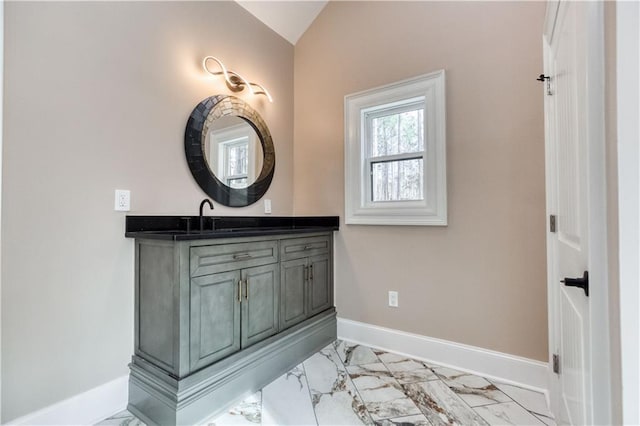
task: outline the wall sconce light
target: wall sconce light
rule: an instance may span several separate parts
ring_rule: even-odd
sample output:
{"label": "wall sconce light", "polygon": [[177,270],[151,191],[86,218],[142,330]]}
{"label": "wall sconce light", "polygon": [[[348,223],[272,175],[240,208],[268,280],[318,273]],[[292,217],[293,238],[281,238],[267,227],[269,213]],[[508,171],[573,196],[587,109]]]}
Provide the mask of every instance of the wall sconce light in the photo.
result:
{"label": "wall sconce light", "polygon": [[[226,68],[220,60],[212,56],[208,56],[203,59],[203,67],[209,74],[216,75],[223,75],[226,83],[229,89],[235,92],[242,91],[245,87],[248,88],[251,94],[256,95],[261,94],[266,96],[270,102],[274,102],[271,96],[265,88],[259,84],[250,82],[237,73]],[[220,69],[220,71],[213,71],[207,67],[207,63],[210,60],[216,62]]]}

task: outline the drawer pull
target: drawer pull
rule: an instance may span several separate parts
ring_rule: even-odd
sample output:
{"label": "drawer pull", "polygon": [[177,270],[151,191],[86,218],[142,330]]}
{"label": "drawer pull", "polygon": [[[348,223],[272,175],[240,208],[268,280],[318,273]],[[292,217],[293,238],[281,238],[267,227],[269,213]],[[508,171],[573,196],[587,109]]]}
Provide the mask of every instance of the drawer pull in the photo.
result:
{"label": "drawer pull", "polygon": [[239,254],[234,254],[233,257],[234,260],[238,260],[247,259],[252,257],[251,254],[247,253],[241,253]]}
{"label": "drawer pull", "polygon": [[304,250],[309,250],[313,248],[313,246],[311,245],[305,245],[304,248]]}

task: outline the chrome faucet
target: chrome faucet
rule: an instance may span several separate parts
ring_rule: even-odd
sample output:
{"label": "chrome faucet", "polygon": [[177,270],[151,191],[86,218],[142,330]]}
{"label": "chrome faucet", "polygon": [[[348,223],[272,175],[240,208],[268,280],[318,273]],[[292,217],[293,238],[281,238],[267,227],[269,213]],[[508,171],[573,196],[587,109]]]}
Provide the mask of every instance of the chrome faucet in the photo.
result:
{"label": "chrome faucet", "polygon": [[203,209],[205,204],[208,204],[211,210],[214,210],[214,207],[212,203],[209,199],[205,199],[200,203],[199,210],[199,219],[200,231],[201,233],[204,229],[204,222]]}

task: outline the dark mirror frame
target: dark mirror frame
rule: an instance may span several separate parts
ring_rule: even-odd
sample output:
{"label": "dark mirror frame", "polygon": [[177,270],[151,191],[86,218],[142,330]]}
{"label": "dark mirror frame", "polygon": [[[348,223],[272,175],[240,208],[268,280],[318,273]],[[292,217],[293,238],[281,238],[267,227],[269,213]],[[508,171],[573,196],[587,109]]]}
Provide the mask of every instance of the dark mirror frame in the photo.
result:
{"label": "dark mirror frame", "polygon": [[[235,207],[242,207],[250,205],[259,200],[266,192],[270,185],[273,178],[275,166],[275,154],[273,142],[268,128],[258,112],[245,102],[237,97],[226,95],[217,95],[208,98],[199,103],[189,117],[185,132],[185,154],[191,173],[202,190],[217,202],[226,206]],[[213,121],[225,116],[236,116],[241,118],[251,125],[258,135],[263,149],[263,162],[262,169],[255,182],[246,188],[231,188],[217,178],[209,166],[205,156],[204,147],[205,138]]]}

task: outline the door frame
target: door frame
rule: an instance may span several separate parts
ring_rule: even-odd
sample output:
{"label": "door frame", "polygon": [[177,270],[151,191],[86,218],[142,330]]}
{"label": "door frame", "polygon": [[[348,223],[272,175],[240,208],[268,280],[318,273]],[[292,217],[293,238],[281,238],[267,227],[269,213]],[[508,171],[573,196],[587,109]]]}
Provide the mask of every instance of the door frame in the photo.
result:
{"label": "door frame", "polygon": [[618,192],[619,256],[621,370],[622,384],[622,419],[624,424],[640,424],[640,407],[637,402],[640,398],[640,314],[638,308],[640,304],[640,266],[638,260],[640,256],[640,151],[638,145],[640,138],[639,122],[640,118],[640,29],[640,5],[636,2],[616,2],[616,79],[618,155]]}
{"label": "door frame", "polygon": [[2,363],[2,307],[2,224],[2,187],[3,141],[3,120],[4,114],[3,110],[4,98],[4,78],[3,74],[4,66],[4,8],[5,4],[4,0],[0,0],[0,424],[2,417],[2,371],[1,367]]}
{"label": "door frame", "polygon": [[[609,314],[609,300],[606,198],[606,169],[605,108],[604,85],[605,80],[604,29],[604,2],[588,2],[584,4],[587,9],[586,21],[588,38],[586,89],[588,124],[586,131],[587,157],[587,209],[589,252],[587,257],[590,282],[589,308],[590,312],[590,347],[586,348],[590,354],[589,375],[586,379],[587,387],[587,424],[611,424],[611,392]],[[556,274],[554,234],[547,229],[547,278],[549,327],[549,393],[552,412],[558,415],[559,387],[558,376],[553,373],[551,359],[558,346],[559,322],[559,285]],[[547,217],[555,212],[553,185],[555,160],[548,131],[549,115],[545,107],[545,142]],[[547,5],[543,38],[545,75],[548,75],[549,46],[553,37],[558,13],[567,1],[549,1]]]}

